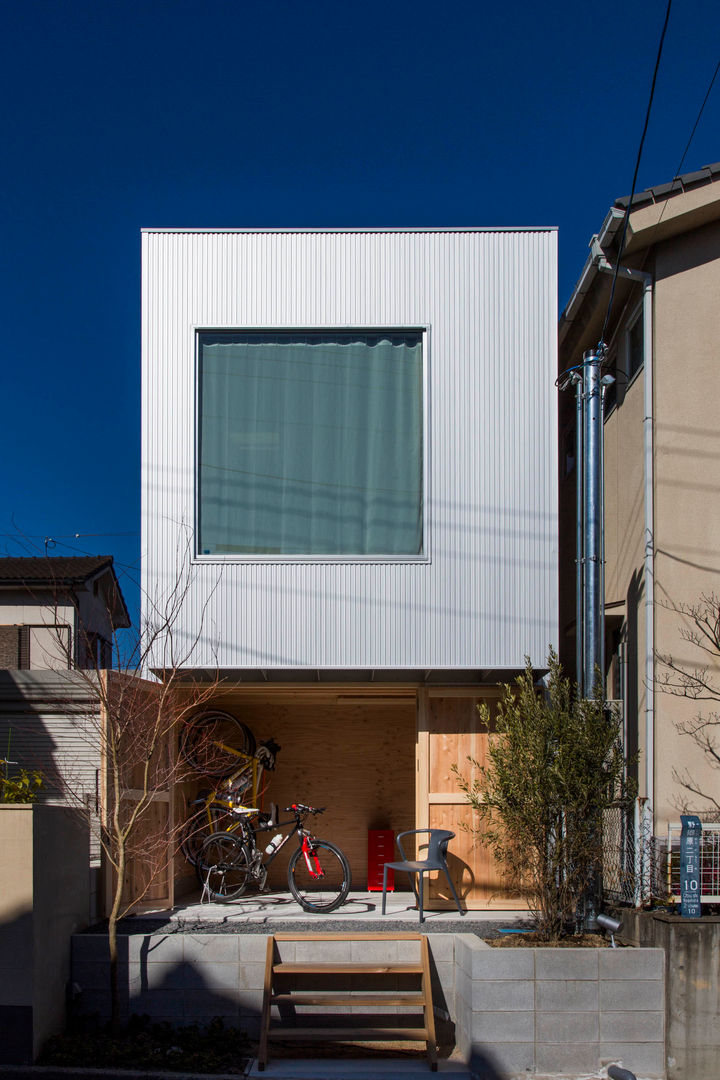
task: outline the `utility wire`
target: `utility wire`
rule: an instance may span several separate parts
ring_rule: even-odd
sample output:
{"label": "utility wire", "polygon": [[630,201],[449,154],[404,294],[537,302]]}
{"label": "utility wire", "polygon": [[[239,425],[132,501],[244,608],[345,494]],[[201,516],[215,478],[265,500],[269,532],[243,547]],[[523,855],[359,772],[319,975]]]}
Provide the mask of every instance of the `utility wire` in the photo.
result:
{"label": "utility wire", "polygon": [[605,337],[614,301],[616,284],[628,226],[645,138],[647,132],[664,42],[672,5],[672,0],[668,0],[666,11],[655,64],[643,129],[639,145],[633,177],[631,193],[626,207],[619,249],[615,262],[615,267],[609,300],[598,348],[600,352],[606,350]]}
{"label": "utility wire", "polygon": [[[136,573],[139,569],[139,564],[128,564],[118,561],[113,555],[113,563],[114,567],[122,568],[132,580],[131,573]],[[95,553],[89,552],[75,546],[58,541],[60,546],[68,550],[73,551],[81,555],[93,557]],[[45,538],[52,543],[57,539],[52,537]]]}
{"label": "utility wire", "polygon": [[[131,532],[83,533],[78,532],[71,534],[54,534],[53,539],[74,539],[92,537],[131,537],[140,535],[138,531]],[[45,539],[45,534],[27,534],[23,533],[22,536],[27,539]],[[0,536],[7,538],[13,538],[18,534],[3,532]]]}
{"label": "utility wire", "polygon": [[[673,180],[679,179],[681,174],[684,163],[701,118],[719,71],[720,71],[720,59],[716,66],[703,100],[680,161],[674,173]],[[658,223],[661,221],[668,203],[667,199],[663,205],[658,219]]]}
{"label": "utility wire", "polygon": [[[54,536],[35,534],[26,534],[19,538],[14,534],[0,532],[0,536],[11,539],[26,551],[31,557],[31,546],[40,551],[36,545],[23,544],[20,540],[27,540],[38,539],[43,541],[45,555],[47,556],[49,550],[58,545],[63,548],[84,556],[95,557],[96,553],[87,551],[76,546],[64,543],[60,535]],[[118,560],[113,555],[113,565],[117,568],[122,568],[133,583],[137,583],[131,575],[139,572],[139,564],[128,564]],[[70,538],[74,539],[86,536],[139,536],[137,532],[123,533],[73,534],[65,534]]]}

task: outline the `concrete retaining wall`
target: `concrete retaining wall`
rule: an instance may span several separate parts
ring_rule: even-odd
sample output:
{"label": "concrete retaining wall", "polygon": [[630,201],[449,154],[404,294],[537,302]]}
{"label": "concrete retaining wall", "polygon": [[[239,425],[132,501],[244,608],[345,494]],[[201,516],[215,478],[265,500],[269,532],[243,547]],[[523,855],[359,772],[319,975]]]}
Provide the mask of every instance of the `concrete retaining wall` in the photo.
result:
{"label": "concrete retaining wall", "polygon": [[[481,1061],[489,1059],[501,1077],[551,1072],[573,1076],[597,1070],[602,1063],[621,1062],[643,1077],[664,1077],[664,953],[658,949],[492,949],[473,934],[429,934],[428,938],[439,1040],[455,1042],[475,1071],[481,1074]],[[258,1035],[267,937],[262,934],[161,934],[121,937],[121,980],[123,1013],[143,1013],[178,1024],[209,1020],[216,1015],[253,1035]],[[282,942],[280,947],[283,960],[315,958],[326,961],[415,959],[417,942],[375,942]],[[73,939],[73,979],[82,987],[81,1009],[108,1015],[107,938],[87,933]]]}
{"label": "concrete retaining wall", "polygon": [[661,948],[666,956],[666,1008],[668,1077],[672,1080],[717,1080],[720,1070],[720,917],[708,916],[698,919],[685,919],[663,913],[623,911],[623,939],[637,946],[652,946]]}
{"label": "concrete retaining wall", "polygon": [[66,987],[70,974],[70,935],[87,925],[89,894],[88,874],[89,846],[87,822],[73,814],[68,808],[41,804],[25,805],[1,804],[0,809],[0,1015],[0,1065],[33,1063],[47,1038],[64,1027]]}
{"label": "concrete retaining wall", "polygon": [[664,953],[658,949],[494,949],[473,935],[464,934],[455,936],[455,1018],[457,1043],[467,1061],[487,1057],[502,1075],[557,1073],[575,1075],[593,1072],[606,1063],[621,1063],[643,1077],[664,1077]]}
{"label": "concrete retaining wall", "polygon": [[[262,1003],[267,936],[262,934],[185,934],[119,937],[121,1002],[123,1016],[144,1013],[157,1020],[178,1023],[206,1022],[217,1016],[228,1025],[239,1025],[252,1036],[258,1036]],[[410,961],[419,959],[419,941],[393,941],[280,942],[278,947],[281,960],[332,962]],[[73,978],[82,990],[78,1004],[81,1012],[109,1017],[108,950],[106,935],[86,934],[73,938]],[[449,1023],[454,1007],[454,935],[431,935],[431,947],[434,1002],[438,1021]],[[334,1007],[333,1014],[363,1011]],[[384,1012],[375,1007],[373,1013]]]}

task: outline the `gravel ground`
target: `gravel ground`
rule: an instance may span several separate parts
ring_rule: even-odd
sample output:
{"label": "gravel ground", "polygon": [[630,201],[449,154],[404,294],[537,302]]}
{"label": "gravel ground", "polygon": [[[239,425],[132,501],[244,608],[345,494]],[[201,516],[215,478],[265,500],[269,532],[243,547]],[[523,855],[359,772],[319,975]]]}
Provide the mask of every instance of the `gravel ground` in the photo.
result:
{"label": "gravel ground", "polygon": [[[507,920],[500,922],[473,922],[462,919],[444,921],[434,924],[429,919],[420,925],[417,920],[393,920],[391,924],[380,919],[325,921],[319,918],[306,921],[290,920],[286,922],[274,919],[267,922],[249,922],[233,921],[231,917],[227,921],[152,919],[133,917],[120,920],[118,932],[126,935],[171,934],[263,934],[287,932],[347,932],[359,934],[369,932],[400,933],[420,931],[425,934],[442,933],[472,933],[483,939],[491,939],[500,936],[500,931],[509,925]],[[84,933],[107,933],[107,923],[100,923],[88,928]],[[513,928],[532,929],[531,922],[512,921]]]}

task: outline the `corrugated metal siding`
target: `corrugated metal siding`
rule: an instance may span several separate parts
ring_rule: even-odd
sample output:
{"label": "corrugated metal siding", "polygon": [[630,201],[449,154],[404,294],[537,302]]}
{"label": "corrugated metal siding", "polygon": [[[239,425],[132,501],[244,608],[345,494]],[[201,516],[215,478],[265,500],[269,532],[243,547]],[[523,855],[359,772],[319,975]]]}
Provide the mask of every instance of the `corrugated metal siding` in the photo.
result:
{"label": "corrugated metal siding", "polygon": [[182,569],[182,526],[191,531],[194,520],[194,327],[429,326],[429,564],[236,563],[196,565],[179,629],[186,642],[203,626],[193,665],[226,668],[515,668],[527,654],[541,667],[549,643],[557,641],[556,496],[556,235],[553,230],[386,232],[146,232],[143,236],[143,587],[150,599],[167,591]]}
{"label": "corrugated metal siding", "polygon": [[46,785],[40,798],[46,803],[68,805],[76,810],[85,805],[91,824],[90,841],[92,858],[99,858],[99,808],[96,804],[100,763],[100,740],[98,734],[99,702],[73,680],[71,675],[45,671],[21,672],[4,672],[0,686],[0,756],[7,756],[18,765],[10,768],[11,776],[20,768],[43,773]]}

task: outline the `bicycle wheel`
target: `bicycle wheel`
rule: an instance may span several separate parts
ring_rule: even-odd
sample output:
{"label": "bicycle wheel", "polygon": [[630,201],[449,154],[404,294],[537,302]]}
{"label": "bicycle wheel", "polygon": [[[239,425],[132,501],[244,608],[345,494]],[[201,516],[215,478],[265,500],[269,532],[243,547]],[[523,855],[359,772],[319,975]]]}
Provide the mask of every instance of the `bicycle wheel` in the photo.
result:
{"label": "bicycle wheel", "polygon": [[194,865],[196,864],[203,844],[208,835],[209,825],[206,811],[202,809],[197,811],[188,818],[182,827],[179,840],[179,849],[187,861]]}
{"label": "bicycle wheel", "polygon": [[182,827],[179,840],[179,849],[183,855],[191,864],[196,865],[204,842],[213,833],[226,830],[235,822],[234,817],[216,804],[211,804],[209,815],[207,807],[200,808],[188,818]]}
{"label": "bicycle wheel", "polygon": [[180,742],[180,753],[189,764],[198,771],[208,776],[224,776],[240,766],[240,759],[231,750],[236,750],[243,754],[253,755],[256,747],[255,739],[250,729],[240,720],[228,713],[217,711],[208,711],[191,718]]}
{"label": "bicycle wheel", "polygon": [[213,833],[204,841],[196,863],[196,870],[201,886],[206,887],[209,898],[214,901],[221,902],[235,898],[243,893],[252,879],[250,852],[246,844],[238,837],[230,833]]}
{"label": "bicycle wheel", "polygon": [[351,884],[351,871],[347,859],[340,849],[330,842],[314,839],[309,841],[310,851],[307,860],[301,845],[291,857],[288,869],[288,882],[291,893],[304,910],[311,912],[332,912],[344,902],[349,892]]}

